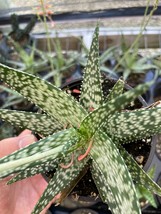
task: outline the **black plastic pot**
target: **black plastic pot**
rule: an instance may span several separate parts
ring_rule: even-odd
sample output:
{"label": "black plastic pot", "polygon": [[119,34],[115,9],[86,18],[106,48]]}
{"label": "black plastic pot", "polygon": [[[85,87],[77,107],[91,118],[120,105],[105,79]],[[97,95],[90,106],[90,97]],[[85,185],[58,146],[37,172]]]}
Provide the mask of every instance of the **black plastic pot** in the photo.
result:
{"label": "black plastic pot", "polygon": [[[88,213],[93,214],[110,214],[112,213],[108,210],[108,206],[102,202],[100,198],[97,198],[97,200],[87,196],[82,196],[78,198],[78,200],[73,199],[73,198],[70,194],[64,202],[63,202],[61,206],[59,206],[55,207],[54,205],[50,207],[51,212],[55,214],[84,214]],[[153,138],[152,136],[151,146],[150,153],[149,151],[149,156],[144,166],[144,170],[147,171],[157,162],[157,170],[154,179],[157,182],[159,177],[161,183],[161,170],[159,170],[159,165],[161,157],[161,148],[160,151],[160,160],[156,154],[156,147],[158,140],[158,136],[154,136]],[[62,89],[69,93],[73,96],[78,100],[79,100],[80,93],[79,93],[81,86],[82,79],[78,79],[62,86]],[[104,95],[108,94],[110,89],[112,88],[116,81],[117,80],[106,78],[103,83],[103,87]],[[140,96],[135,102],[134,106],[127,106],[128,110],[129,109],[141,108],[143,106],[147,106],[147,105],[144,99]],[[148,213],[148,211],[152,208],[148,205],[146,205],[142,210],[143,213]],[[125,90],[130,90],[131,88],[129,85],[125,85]],[[159,205],[161,200],[156,197],[157,204]],[[90,184],[86,184],[87,186]]]}
{"label": "black plastic pot", "polygon": [[[156,183],[161,184],[161,152],[160,154],[161,148],[161,135],[157,135],[153,137],[151,150],[149,156],[149,157],[144,167],[144,168],[145,171],[149,171],[152,167],[155,167],[155,173],[153,179]],[[150,204],[145,205],[142,209],[142,213],[145,214],[152,214],[152,213],[156,214],[161,213],[161,198],[158,196],[154,195],[155,201],[157,205],[157,208],[152,207]]]}

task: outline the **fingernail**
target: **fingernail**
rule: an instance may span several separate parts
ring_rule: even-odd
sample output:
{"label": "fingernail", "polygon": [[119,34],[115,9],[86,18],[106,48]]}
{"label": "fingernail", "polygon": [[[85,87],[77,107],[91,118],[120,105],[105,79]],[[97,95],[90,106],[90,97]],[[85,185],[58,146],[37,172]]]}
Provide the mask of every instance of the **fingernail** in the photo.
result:
{"label": "fingernail", "polygon": [[30,134],[26,135],[25,135],[21,137],[20,136],[19,143],[19,147],[20,149],[23,148],[28,145],[36,141],[36,137],[35,139],[34,135]]}

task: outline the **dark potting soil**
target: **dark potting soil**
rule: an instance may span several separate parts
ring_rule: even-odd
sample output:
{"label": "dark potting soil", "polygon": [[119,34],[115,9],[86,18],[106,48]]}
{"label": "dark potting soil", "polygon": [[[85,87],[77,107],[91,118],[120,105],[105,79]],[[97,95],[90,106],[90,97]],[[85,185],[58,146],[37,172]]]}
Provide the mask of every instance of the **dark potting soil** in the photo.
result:
{"label": "dark potting soil", "polygon": [[145,73],[134,73],[130,74],[127,80],[127,83],[132,87],[134,87],[145,82]]}

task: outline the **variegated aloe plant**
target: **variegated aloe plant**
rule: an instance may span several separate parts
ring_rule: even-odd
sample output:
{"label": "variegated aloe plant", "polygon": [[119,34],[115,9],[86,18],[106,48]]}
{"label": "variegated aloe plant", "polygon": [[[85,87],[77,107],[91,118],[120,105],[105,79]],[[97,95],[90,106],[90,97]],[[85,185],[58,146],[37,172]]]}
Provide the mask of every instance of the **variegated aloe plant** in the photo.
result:
{"label": "variegated aloe plant", "polygon": [[151,179],[127,152],[122,145],[131,141],[148,137],[154,134],[161,132],[161,107],[157,106],[130,111],[123,111],[124,107],[135,99],[147,90],[151,83],[146,83],[126,92],[123,92],[124,84],[123,80],[118,80],[108,96],[104,98],[101,85],[102,81],[99,66],[98,33],[98,27],[97,25],[94,35],[84,75],[79,103],[71,96],[49,83],[34,76],[5,66],[0,64],[0,78],[12,88],[38,106],[43,110],[44,114],[13,111],[4,109],[0,110],[0,117],[5,120],[11,123],[34,131],[44,136],[41,140],[13,153],[10,155],[0,159],[0,177],[3,178],[11,174],[16,173],[14,177],[9,181],[10,184],[16,181],[24,179],[30,176],[54,169],[55,172],[42,196],[36,205],[32,213],[37,214],[54,198],[59,202],[63,200],[77,182],[85,168],[89,166],[101,198],[109,207],[114,214],[136,214],[141,213],[135,189],[134,183],[136,182],[157,194],[161,196],[161,190],[159,186],[151,180]]}

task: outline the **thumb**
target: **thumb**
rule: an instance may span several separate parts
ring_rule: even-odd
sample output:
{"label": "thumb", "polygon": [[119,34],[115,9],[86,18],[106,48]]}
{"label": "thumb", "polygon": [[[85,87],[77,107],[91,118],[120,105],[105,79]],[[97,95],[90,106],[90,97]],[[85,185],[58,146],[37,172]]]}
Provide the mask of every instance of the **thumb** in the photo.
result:
{"label": "thumb", "polygon": [[21,148],[22,148],[36,141],[36,139],[34,135],[32,135],[30,131],[26,130],[24,131],[17,137],[13,137],[5,139],[0,141],[0,158],[10,154],[15,151],[20,149]]}
{"label": "thumb", "polygon": [[18,145],[19,149],[23,148],[28,145],[32,143],[37,141],[36,137],[32,134],[30,133],[27,134],[27,133],[22,134],[22,132],[18,137]]}

